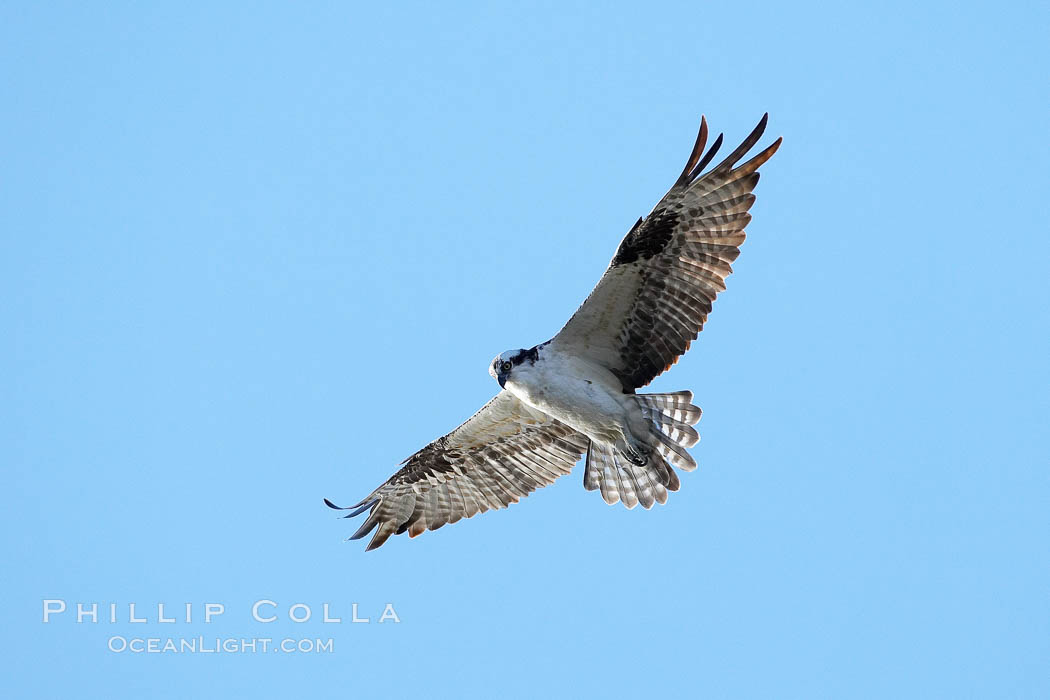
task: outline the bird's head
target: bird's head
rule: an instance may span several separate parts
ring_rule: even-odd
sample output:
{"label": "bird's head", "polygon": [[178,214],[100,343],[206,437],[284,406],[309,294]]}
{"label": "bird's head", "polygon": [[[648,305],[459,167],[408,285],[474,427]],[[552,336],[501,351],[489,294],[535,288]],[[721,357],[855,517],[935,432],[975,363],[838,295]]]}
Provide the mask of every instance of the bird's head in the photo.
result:
{"label": "bird's head", "polygon": [[490,367],[489,372],[492,377],[497,380],[501,387],[504,388],[506,381],[513,369],[516,363],[516,358],[526,351],[518,349],[504,352],[494,358]]}
{"label": "bird's head", "polygon": [[507,351],[494,358],[489,370],[491,376],[499,382],[501,388],[505,388],[505,383],[512,372],[523,364],[532,365],[539,359],[539,350],[542,345],[527,349],[520,349]]}

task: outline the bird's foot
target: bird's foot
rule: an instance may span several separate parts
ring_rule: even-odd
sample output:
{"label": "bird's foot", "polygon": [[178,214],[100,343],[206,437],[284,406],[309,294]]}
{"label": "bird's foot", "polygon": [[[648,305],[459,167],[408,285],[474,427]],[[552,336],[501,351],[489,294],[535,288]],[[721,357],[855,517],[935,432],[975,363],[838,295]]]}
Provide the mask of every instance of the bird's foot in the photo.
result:
{"label": "bird's foot", "polygon": [[645,466],[649,460],[648,455],[633,445],[627,442],[621,452],[626,459],[636,466]]}

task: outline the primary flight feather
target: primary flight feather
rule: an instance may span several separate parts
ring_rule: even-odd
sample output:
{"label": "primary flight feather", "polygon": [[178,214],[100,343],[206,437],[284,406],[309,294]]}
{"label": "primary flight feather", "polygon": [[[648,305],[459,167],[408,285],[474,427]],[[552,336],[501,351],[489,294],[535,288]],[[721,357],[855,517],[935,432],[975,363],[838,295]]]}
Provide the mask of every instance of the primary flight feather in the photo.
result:
{"label": "primary flight feather", "polygon": [[392,477],[353,507],[347,518],[369,512],[351,540],[375,531],[366,549],[379,548],[392,535],[407,532],[411,537],[487,510],[503,508],[569,472],[585,453],[584,488],[599,491],[607,503],[650,508],[681,486],[674,467],[690,472],[697,465],[687,450],[700,439],[694,427],[701,414],[688,391],[660,394],[634,393],[676,362],[699,333],[743,243],[760,167],[778,150],[780,138],[746,162],[738,164],[765,132],[766,114],[748,137],[721,163],[704,173],[723,141],[720,134],[706,154],[707,122],[702,118],[698,137],[682,174],[649,215],[641,219],[629,230],[596,287],[560,332],[546,343],[497,355],[488,369],[502,390],[464,424],[410,456]]}

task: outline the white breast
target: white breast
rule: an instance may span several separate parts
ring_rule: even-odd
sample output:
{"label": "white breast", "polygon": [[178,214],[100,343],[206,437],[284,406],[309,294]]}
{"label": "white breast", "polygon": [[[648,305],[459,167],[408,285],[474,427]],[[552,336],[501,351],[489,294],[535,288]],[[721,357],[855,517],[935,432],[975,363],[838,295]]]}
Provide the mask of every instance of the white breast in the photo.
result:
{"label": "white breast", "polygon": [[604,442],[613,443],[625,436],[627,402],[618,379],[606,369],[573,356],[554,352],[545,347],[540,350],[539,360],[532,364],[526,362],[513,369],[504,387],[526,403],[554,417],[593,439]]}

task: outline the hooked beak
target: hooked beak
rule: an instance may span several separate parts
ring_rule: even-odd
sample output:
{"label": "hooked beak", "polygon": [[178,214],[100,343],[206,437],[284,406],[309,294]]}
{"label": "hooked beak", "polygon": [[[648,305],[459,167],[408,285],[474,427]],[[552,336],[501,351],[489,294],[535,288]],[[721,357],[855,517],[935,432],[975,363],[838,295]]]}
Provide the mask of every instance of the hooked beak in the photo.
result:
{"label": "hooked beak", "polygon": [[501,388],[505,388],[505,384],[508,374],[500,372],[497,376],[497,380]]}

